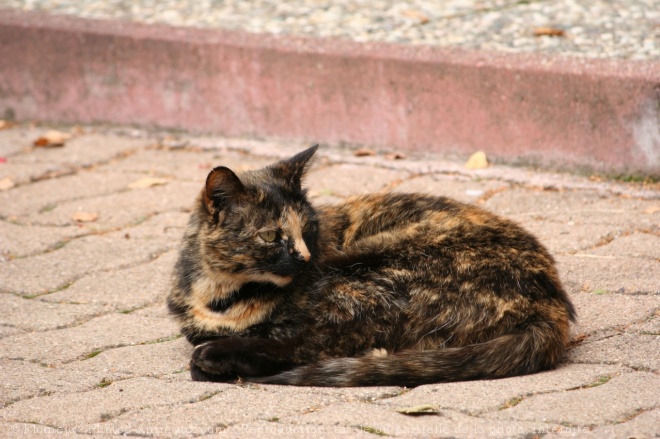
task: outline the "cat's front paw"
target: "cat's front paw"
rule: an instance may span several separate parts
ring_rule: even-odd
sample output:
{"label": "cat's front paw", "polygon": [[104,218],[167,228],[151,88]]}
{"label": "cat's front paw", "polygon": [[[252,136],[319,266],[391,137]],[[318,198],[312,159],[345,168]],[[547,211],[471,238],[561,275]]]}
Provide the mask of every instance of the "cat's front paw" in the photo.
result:
{"label": "cat's front paw", "polygon": [[193,352],[190,364],[190,370],[192,379],[196,381],[206,381],[223,382],[235,380],[238,377],[234,370],[233,363],[231,359],[223,349],[218,347],[216,342],[208,342],[197,346]]}

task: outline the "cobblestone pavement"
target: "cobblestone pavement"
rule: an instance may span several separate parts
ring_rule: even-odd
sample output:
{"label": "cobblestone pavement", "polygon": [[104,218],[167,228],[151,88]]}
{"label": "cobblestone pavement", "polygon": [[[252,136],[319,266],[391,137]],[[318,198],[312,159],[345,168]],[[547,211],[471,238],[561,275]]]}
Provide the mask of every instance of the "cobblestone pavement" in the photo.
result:
{"label": "cobblestone pavement", "polygon": [[[362,191],[420,191],[453,196],[517,220],[540,237],[556,256],[564,280],[580,316],[573,330],[574,343],[566,363],[556,371],[501,380],[428,385],[412,389],[393,387],[338,389],[199,383],[191,381],[186,367],[191,350],[167,314],[164,303],[169,275],[191,204],[211,166],[222,164],[239,170],[258,167],[303,148],[304,145],[141,132],[130,129],[73,129],[74,137],[62,147],[38,148],[31,145],[48,128],[22,126],[0,131],[0,376],[0,437],[36,436],[101,437],[121,434],[162,437],[214,436],[325,437],[487,437],[577,436],[582,437],[649,437],[657,434],[660,423],[660,194],[659,186],[597,181],[581,177],[497,166],[469,172],[459,163],[433,156],[417,156],[396,160],[381,153],[371,157],[357,157],[347,150],[323,147],[307,181],[315,202],[332,202]],[[421,405],[437,406],[439,413],[414,417],[398,413],[397,409]]]}

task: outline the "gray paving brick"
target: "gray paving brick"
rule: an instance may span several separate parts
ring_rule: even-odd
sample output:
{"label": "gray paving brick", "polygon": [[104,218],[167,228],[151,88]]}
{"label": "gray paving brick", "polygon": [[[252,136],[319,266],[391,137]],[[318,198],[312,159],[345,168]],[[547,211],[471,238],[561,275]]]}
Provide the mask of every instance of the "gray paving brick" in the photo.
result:
{"label": "gray paving brick", "polygon": [[87,134],[73,139],[60,148],[33,148],[22,153],[9,157],[6,169],[4,169],[5,175],[11,175],[18,183],[25,183],[48,174],[72,173],[83,167],[105,162],[118,155],[144,147],[149,144],[146,140],[125,138],[96,134]]}
{"label": "gray paving brick", "polygon": [[570,351],[569,359],[573,362],[618,364],[641,370],[651,370],[656,372],[660,371],[660,335],[651,334],[645,335],[623,333],[619,335],[613,335],[601,340],[587,341],[576,347]]}
{"label": "gray paving brick", "polygon": [[47,212],[30,214],[27,218],[30,223],[63,226],[76,224],[73,215],[77,212],[89,212],[99,214],[96,221],[82,224],[85,230],[94,232],[129,226],[157,213],[185,210],[190,208],[202,186],[196,183],[172,181],[164,185],[149,188],[129,190],[95,197],[63,202]]}
{"label": "gray paving brick", "polygon": [[75,360],[108,348],[142,343],[170,337],[178,334],[178,327],[169,319],[143,317],[117,313],[99,317],[78,326],[53,331],[24,333],[0,339],[0,358],[19,359],[51,364]]}
{"label": "gray paving brick", "polygon": [[377,168],[366,168],[362,166],[346,164],[340,164],[311,170],[308,174],[306,180],[306,185],[310,191],[322,194],[349,195],[361,194],[379,191],[386,188],[390,183],[408,178],[409,174],[404,171],[399,171]]}
{"label": "gray paving brick", "polygon": [[[69,438],[79,439],[80,438],[89,438],[89,435],[82,433],[76,433],[73,429],[69,429],[61,427],[56,427],[32,423],[10,422],[0,422],[0,437],[8,438],[25,437],[48,437]],[[111,437],[112,433],[95,432],[93,437]]]}
{"label": "gray paving brick", "polygon": [[415,388],[400,396],[379,401],[378,404],[394,408],[398,408],[432,404],[442,408],[448,408],[475,415],[485,411],[495,410],[516,398],[524,396],[554,391],[559,391],[582,386],[594,382],[599,376],[616,374],[621,367],[605,365],[588,365],[566,364],[555,370],[533,375],[494,380],[426,385]]}
{"label": "gray paving brick", "polygon": [[0,294],[0,302],[3,312],[0,316],[0,325],[7,325],[33,331],[42,331],[71,325],[77,322],[86,320],[101,313],[110,311],[107,307],[96,305],[72,304],[61,304],[42,302],[35,299],[27,299],[9,294]]}
{"label": "gray paving brick", "polygon": [[328,426],[312,424],[294,424],[277,421],[256,421],[258,422],[242,423],[233,425],[225,429],[219,428],[215,436],[221,438],[270,437],[299,438],[307,438],[312,437],[320,439],[344,437],[367,438],[373,439],[379,433],[369,432],[362,429],[339,426]]}
{"label": "gray paving brick", "polygon": [[225,166],[237,172],[261,168],[270,164],[273,160],[258,157],[248,156],[239,153],[215,150],[203,150],[199,151],[183,150],[176,150],[172,151],[151,149],[141,151],[112,166],[113,171],[146,173],[145,174],[199,182],[200,188],[210,170],[216,166]]}
{"label": "gray paving brick", "polygon": [[364,403],[338,404],[307,414],[285,419],[283,422],[304,426],[320,425],[339,436],[350,436],[356,429],[374,434],[400,437],[455,437],[466,438],[499,437],[520,437],[532,434],[538,431],[549,429],[553,426],[542,422],[510,422],[480,419],[455,411],[441,410],[439,415],[433,416],[410,417],[396,412],[393,408]]}
{"label": "gray paving brick", "polygon": [[657,409],[643,412],[635,416],[630,420],[612,425],[606,425],[598,427],[592,430],[582,429],[576,432],[575,429],[567,428],[559,430],[560,431],[543,437],[550,439],[558,437],[576,437],[606,439],[633,438],[649,438],[658,436],[658,427],[660,424],[660,410]]}
{"label": "gray paving brick", "polygon": [[219,431],[236,424],[242,425],[259,420],[272,422],[291,416],[308,414],[335,403],[350,401],[365,401],[374,400],[401,390],[394,388],[331,389],[321,388],[294,388],[279,386],[238,386],[223,384],[209,384],[209,388],[219,393],[211,398],[194,404],[181,405],[166,412],[157,408],[149,409],[120,416],[107,423],[115,430],[138,435],[147,427],[159,430],[159,435],[165,437],[185,437],[194,434],[202,434],[211,431]]}
{"label": "gray paving brick", "polygon": [[135,227],[104,235],[89,236],[73,240],[61,249],[29,258],[12,260],[0,265],[0,278],[4,281],[0,285],[1,289],[22,294],[41,294],[62,287],[86,274],[106,270],[122,268],[152,259],[177,245],[188,216],[182,213],[168,213],[156,216]]}
{"label": "gray paving brick", "polygon": [[41,300],[52,302],[77,303],[108,305],[122,311],[139,308],[153,303],[160,299],[164,299],[169,290],[170,275],[178,255],[176,251],[169,251],[148,262],[123,269],[90,274],[79,279],[66,289],[40,297]]}
{"label": "gray paving brick", "polygon": [[166,407],[172,404],[190,402],[206,397],[213,392],[212,387],[206,383],[188,382],[173,382],[166,386],[160,380],[149,378],[136,378],[113,383],[106,387],[92,391],[39,397],[17,402],[0,410],[0,419],[7,421],[31,422],[59,427],[77,427],[82,432],[95,431],[87,429],[85,425],[108,420],[127,411],[143,409],[149,407]]}
{"label": "gray paving brick", "polygon": [[511,408],[485,415],[494,419],[525,420],[539,420],[552,423],[566,423],[578,426],[593,426],[625,421],[629,417],[640,410],[647,410],[657,407],[660,402],[660,394],[657,390],[660,386],[660,378],[655,374],[643,372],[636,372],[621,375],[613,378],[604,384],[582,389],[533,396],[522,401]]}
{"label": "gray paving brick", "polygon": [[622,257],[583,254],[579,255],[556,255],[559,271],[568,288],[572,291],[592,291],[598,293],[611,292],[632,293],[650,293],[657,294],[660,290],[659,278],[660,280],[660,263],[654,260],[634,259]]}
{"label": "gray paving brick", "polygon": [[619,294],[607,294],[578,293],[570,295],[578,314],[577,323],[574,328],[575,332],[591,333],[600,330],[644,321],[651,316],[654,308],[660,306],[660,296],[635,296]]}
{"label": "gray paving brick", "polygon": [[7,217],[15,217],[24,222],[27,215],[50,211],[63,201],[83,199],[110,193],[125,189],[129,183],[140,178],[138,173],[123,173],[110,170],[103,171],[96,168],[91,170],[81,170],[75,174],[52,179],[48,179],[17,187],[8,191],[0,192],[0,215]]}
{"label": "gray paving brick", "polygon": [[74,237],[85,233],[78,227],[73,225],[66,227],[54,227],[27,225],[19,225],[6,221],[0,220],[0,258],[11,259],[22,257],[39,253],[54,249],[62,245],[68,240]]}

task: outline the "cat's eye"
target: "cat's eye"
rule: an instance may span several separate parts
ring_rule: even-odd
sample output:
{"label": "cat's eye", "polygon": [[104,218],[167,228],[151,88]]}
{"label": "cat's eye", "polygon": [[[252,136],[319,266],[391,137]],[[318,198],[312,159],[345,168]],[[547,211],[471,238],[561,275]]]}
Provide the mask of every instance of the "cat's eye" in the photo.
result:
{"label": "cat's eye", "polygon": [[265,241],[268,242],[274,242],[277,236],[277,232],[273,230],[267,230],[269,231],[265,231],[259,232],[259,237]]}

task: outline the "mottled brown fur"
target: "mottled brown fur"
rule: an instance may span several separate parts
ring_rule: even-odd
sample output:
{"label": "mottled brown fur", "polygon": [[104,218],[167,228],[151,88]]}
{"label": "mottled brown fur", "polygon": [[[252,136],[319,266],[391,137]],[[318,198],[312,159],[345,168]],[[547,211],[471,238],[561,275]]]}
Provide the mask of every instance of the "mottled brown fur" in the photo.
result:
{"label": "mottled brown fur", "polygon": [[560,283],[552,257],[536,239],[514,223],[475,207],[443,197],[417,194],[375,194],[350,198],[342,204],[312,208],[300,183],[315,147],[293,157],[261,170],[237,175],[225,167],[215,168],[197,200],[184,240],[168,302],[186,337],[196,346],[191,361],[191,376],[197,380],[229,381],[240,377],[254,382],[325,386],[390,385],[413,386],[432,382],[504,377],[532,373],[557,366],[568,344],[569,324],[576,313]]}

